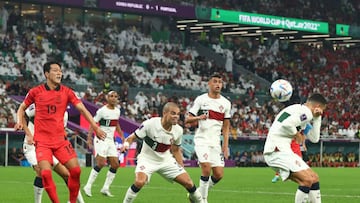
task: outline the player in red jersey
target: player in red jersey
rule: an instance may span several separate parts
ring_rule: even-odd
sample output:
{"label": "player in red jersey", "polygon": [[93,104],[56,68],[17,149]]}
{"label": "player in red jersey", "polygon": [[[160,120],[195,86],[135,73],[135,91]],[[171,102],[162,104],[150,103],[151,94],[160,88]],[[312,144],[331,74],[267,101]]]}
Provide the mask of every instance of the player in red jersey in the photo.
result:
{"label": "player in red jersey", "polygon": [[71,89],[61,84],[62,72],[60,64],[55,62],[46,62],[43,67],[43,71],[47,82],[30,89],[24,100],[20,105],[17,112],[17,123],[14,128],[18,130],[23,128],[23,121],[26,108],[35,102],[36,108],[36,116],[34,122],[35,127],[34,132],[34,140],[36,148],[36,157],[40,168],[43,181],[43,185],[53,203],[60,203],[56,190],[56,186],[52,177],[52,168],[53,160],[52,156],[55,156],[69,171],[70,175],[68,179],[69,199],[71,203],[76,203],[76,201],[80,186],[80,175],[81,171],[75,151],[69,141],[64,138],[65,134],[63,116],[69,103],[73,104],[80,113],[87,119],[99,138],[104,139],[106,135],[96,124],[92,116],[80,100]]}

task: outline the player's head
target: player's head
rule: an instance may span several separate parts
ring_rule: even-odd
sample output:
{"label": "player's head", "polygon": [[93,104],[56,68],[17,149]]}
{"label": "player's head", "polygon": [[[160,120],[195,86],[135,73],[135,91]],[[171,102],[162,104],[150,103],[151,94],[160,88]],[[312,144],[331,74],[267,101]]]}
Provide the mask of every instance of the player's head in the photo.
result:
{"label": "player's head", "polygon": [[106,99],[109,105],[115,106],[118,102],[118,93],[115,91],[111,91],[113,90],[109,91],[106,95]]}
{"label": "player's head", "polygon": [[318,117],[318,116],[322,115],[323,111],[325,110],[327,105],[327,101],[324,96],[318,93],[314,93],[309,97],[308,98],[306,102],[307,106],[311,109],[312,112],[314,117]]}
{"label": "player's head", "polygon": [[176,103],[172,102],[169,102],[165,104],[163,108],[163,119],[167,124],[171,123],[173,125],[177,124],[180,116],[180,109],[178,105]]}
{"label": "player's head", "polygon": [[59,84],[61,82],[62,74],[61,66],[60,64],[56,62],[51,61],[46,63],[43,66],[43,71],[45,76],[47,80],[48,81],[52,83]]}
{"label": "player's head", "polygon": [[212,93],[220,93],[223,86],[223,82],[222,77],[219,73],[215,73],[209,77],[208,85],[209,87],[209,91]]}

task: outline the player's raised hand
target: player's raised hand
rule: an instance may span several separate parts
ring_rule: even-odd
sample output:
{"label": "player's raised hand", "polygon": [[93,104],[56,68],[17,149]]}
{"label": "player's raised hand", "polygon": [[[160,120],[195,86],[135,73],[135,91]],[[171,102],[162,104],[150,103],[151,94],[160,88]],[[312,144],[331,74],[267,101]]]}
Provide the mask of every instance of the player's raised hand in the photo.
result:
{"label": "player's raised hand", "polygon": [[96,134],[96,135],[99,139],[104,140],[106,137],[106,133],[99,127],[98,127],[94,130]]}
{"label": "player's raised hand", "polygon": [[322,109],[319,107],[315,107],[314,110],[314,117],[317,117],[322,115],[323,113],[323,109]]}

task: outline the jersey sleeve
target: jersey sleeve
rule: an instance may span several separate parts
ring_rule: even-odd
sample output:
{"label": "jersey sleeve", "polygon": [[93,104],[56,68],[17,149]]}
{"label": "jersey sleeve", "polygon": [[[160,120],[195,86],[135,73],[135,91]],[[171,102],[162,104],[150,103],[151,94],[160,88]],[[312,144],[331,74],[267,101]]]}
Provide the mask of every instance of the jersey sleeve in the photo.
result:
{"label": "jersey sleeve", "polygon": [[69,112],[65,111],[64,116],[64,127],[68,126],[67,125],[68,119],[68,113]]}
{"label": "jersey sleeve", "polygon": [[79,103],[81,102],[80,96],[79,98],[74,91],[69,88],[69,91],[68,96],[69,94],[69,99],[70,103],[71,103],[75,106]]}
{"label": "jersey sleeve", "polygon": [[318,117],[313,119],[313,126],[307,136],[310,141],[314,143],[317,143],[319,141],[320,137],[321,120],[321,116]]}
{"label": "jersey sleeve", "polygon": [[177,126],[178,128],[178,132],[179,134],[176,140],[174,140],[174,144],[179,146],[183,143],[182,142],[183,128],[181,126]]}
{"label": "jersey sleeve", "polygon": [[226,109],[225,107],[224,118],[226,119],[230,119],[231,117],[231,111],[230,113],[231,109],[231,102],[227,100],[228,101],[227,104]]}
{"label": "jersey sleeve", "polygon": [[135,132],[136,136],[142,139],[146,137],[147,135],[147,131],[149,127],[151,122],[150,122],[151,120],[152,119],[148,120],[147,120],[143,122],[137,130],[135,130]]}
{"label": "jersey sleeve", "polygon": [[102,109],[104,108],[101,108],[97,110],[94,117],[95,122],[99,122],[102,117]]}
{"label": "jersey sleeve", "polygon": [[30,90],[26,96],[25,97],[24,102],[26,106],[28,106],[34,103],[35,101],[35,93],[34,89],[30,89]]}
{"label": "jersey sleeve", "polygon": [[198,96],[194,101],[193,105],[190,109],[189,112],[190,113],[194,116],[197,116],[198,111],[199,111],[201,106],[200,102],[200,98]]}
{"label": "jersey sleeve", "polygon": [[35,116],[35,105],[33,104],[31,104],[25,111],[26,116],[29,118],[31,118]]}

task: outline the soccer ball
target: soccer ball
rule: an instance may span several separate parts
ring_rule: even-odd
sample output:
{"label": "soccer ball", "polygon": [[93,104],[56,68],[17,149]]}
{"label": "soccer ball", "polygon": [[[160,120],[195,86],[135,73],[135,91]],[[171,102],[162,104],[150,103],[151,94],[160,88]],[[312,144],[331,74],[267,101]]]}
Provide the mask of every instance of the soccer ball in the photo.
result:
{"label": "soccer ball", "polygon": [[282,79],[278,79],[272,83],[270,89],[270,93],[271,97],[277,101],[282,102],[288,101],[291,97],[293,92],[293,89],[289,81]]}

